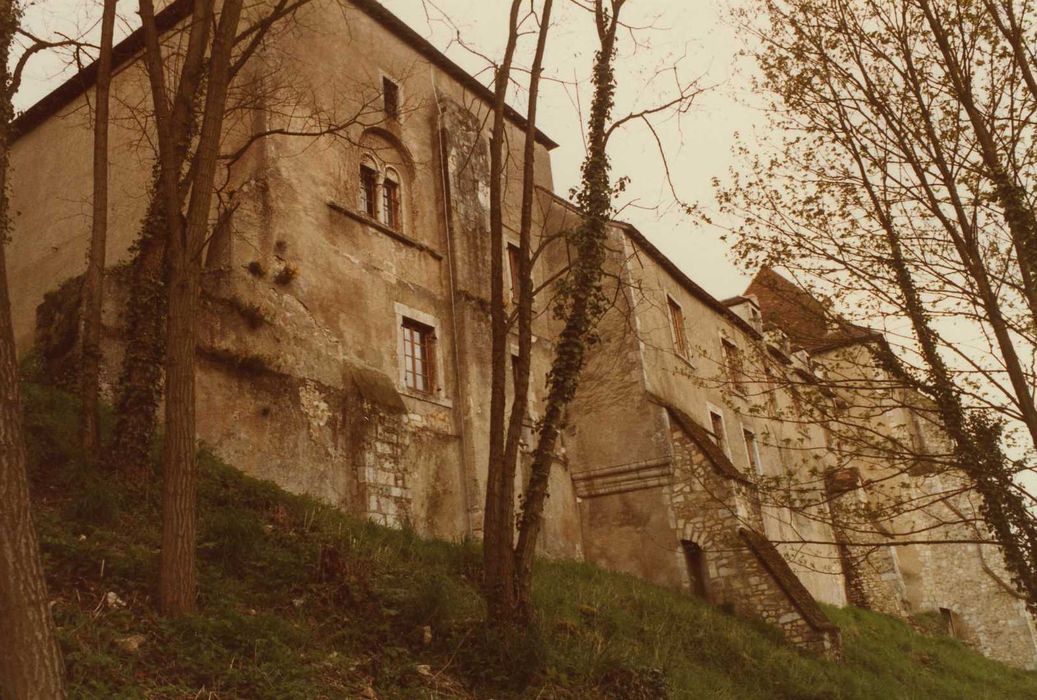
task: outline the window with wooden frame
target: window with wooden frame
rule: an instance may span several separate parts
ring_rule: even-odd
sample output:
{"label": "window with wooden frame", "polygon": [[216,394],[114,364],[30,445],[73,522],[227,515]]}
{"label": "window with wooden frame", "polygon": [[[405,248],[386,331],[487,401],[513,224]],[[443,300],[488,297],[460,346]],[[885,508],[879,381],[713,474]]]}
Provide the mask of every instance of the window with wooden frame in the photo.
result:
{"label": "window with wooden frame", "polygon": [[674,350],[676,354],[683,358],[688,359],[688,352],[682,308],[673,298],[668,296],[667,299],[673,340]]}
{"label": "window with wooden frame", "polygon": [[403,343],[404,383],[407,388],[418,392],[432,394],[435,389],[435,337],[434,328],[405,317],[401,324]]}
{"label": "window with wooden frame", "polygon": [[399,177],[393,170],[388,170],[382,184],[382,222],[391,229],[397,230],[401,228],[401,201]]}
{"label": "window with wooden frame", "polygon": [[735,392],[741,395],[746,394],[746,380],[744,372],[744,368],[740,350],[735,342],[723,336],[721,340],[725,366],[729,380]]}
{"label": "window with wooden frame", "polygon": [[387,77],[382,77],[382,85],[383,107],[386,115],[393,119],[398,119],[400,110],[400,98],[399,87],[396,82]]}
{"label": "window with wooden frame", "polygon": [[510,276],[511,292],[511,299],[513,303],[517,304],[519,300],[519,296],[521,288],[521,251],[518,245],[507,243],[507,249],[508,263]]}
{"label": "window with wooden frame", "polygon": [[763,475],[762,466],[756,434],[752,430],[743,427],[743,437],[748,458],[748,463],[753,473],[757,475]]}
{"label": "window with wooden frame", "polygon": [[723,416],[718,410],[709,409],[710,425],[714,442],[727,453],[728,451],[727,447],[726,434]]}
{"label": "window with wooden frame", "polygon": [[366,163],[361,163],[359,174],[359,204],[362,211],[372,218],[376,216],[376,198],[378,174],[377,170]]}

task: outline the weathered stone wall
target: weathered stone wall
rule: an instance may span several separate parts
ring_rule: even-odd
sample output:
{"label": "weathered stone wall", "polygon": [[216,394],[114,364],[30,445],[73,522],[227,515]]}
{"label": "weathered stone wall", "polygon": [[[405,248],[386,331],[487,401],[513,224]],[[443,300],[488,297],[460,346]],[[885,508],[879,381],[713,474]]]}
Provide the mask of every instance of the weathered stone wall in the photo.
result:
{"label": "weathered stone wall", "polygon": [[834,534],[839,546],[840,559],[843,566],[849,602],[856,606],[904,618],[907,613],[905,602],[906,591],[893,547],[871,544],[882,541],[882,535],[876,530],[872,536],[861,530],[869,524],[866,515],[867,499],[861,485],[858,471],[848,469],[828,475],[827,490]]}
{"label": "weathered stone wall", "polygon": [[720,606],[730,606],[739,614],[756,617],[780,628],[791,643],[819,654],[838,657],[842,652],[837,628],[825,618],[816,603],[777,551],[762,534],[762,517],[752,484],[718,473],[718,465],[688,433],[685,416],[683,421],[674,419],[670,433],[673,446],[673,473],[672,500],[675,523],[680,540],[698,545],[704,553],[709,579],[706,585],[710,601]]}

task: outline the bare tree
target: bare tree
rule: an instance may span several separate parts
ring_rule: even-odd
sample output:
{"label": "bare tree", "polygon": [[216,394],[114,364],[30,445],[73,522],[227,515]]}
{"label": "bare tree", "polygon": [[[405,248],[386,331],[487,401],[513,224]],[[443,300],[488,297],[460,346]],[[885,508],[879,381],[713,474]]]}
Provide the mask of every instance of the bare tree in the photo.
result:
{"label": "bare tree", "polygon": [[751,165],[721,195],[722,202],[745,219],[738,232],[738,253],[748,265],[778,264],[854,312],[852,318],[885,329],[899,343],[894,357],[877,357],[906,385],[931,399],[934,413],[954,444],[952,461],[982,497],[980,511],[1000,545],[1017,584],[1033,605],[1037,600],[1037,528],[1027,506],[1032,500],[1016,479],[1021,468],[1003,453],[1002,426],[1018,427],[1024,449],[1032,452],[1037,431],[1037,407],[1034,402],[1033,199],[1033,93],[1029,88],[1030,60],[1017,38],[1033,22],[1028,4],[1011,2],[973,6],[927,0],[900,0],[890,3],[861,0],[777,3],[765,0],[743,14],[746,28],[759,41],[760,91],[772,98],[776,152],[747,157]]}
{"label": "bare tree", "polygon": [[80,374],[80,390],[82,405],[81,442],[84,453],[96,459],[100,453],[99,387],[100,383],[103,286],[107,233],[109,96],[112,70],[112,50],[117,0],[104,0],[101,23],[101,39],[95,88],[92,220],[90,244],[81,295],[82,340]]}
{"label": "bare tree", "polygon": [[[194,7],[188,38],[188,47],[179,90],[172,97],[166,87],[167,64],[162,49],[151,0],[140,0],[140,10],[145,36],[145,60],[151,88],[159,161],[158,193],[161,198],[169,250],[169,294],[167,329],[165,423],[163,462],[163,520],[158,607],[168,616],[191,612],[196,604],[196,499],[197,473],[195,434],[195,372],[196,318],[202,258],[211,207],[227,93],[231,77],[233,50],[242,8],[241,0],[225,2],[217,15],[212,0],[199,0]],[[205,92],[196,143],[186,144],[187,132],[180,127],[189,121],[195,90],[204,68]],[[181,153],[193,145],[187,182],[183,182]],[[188,200],[186,216],[181,215],[181,201]],[[216,26],[210,48],[209,29],[214,22]]]}

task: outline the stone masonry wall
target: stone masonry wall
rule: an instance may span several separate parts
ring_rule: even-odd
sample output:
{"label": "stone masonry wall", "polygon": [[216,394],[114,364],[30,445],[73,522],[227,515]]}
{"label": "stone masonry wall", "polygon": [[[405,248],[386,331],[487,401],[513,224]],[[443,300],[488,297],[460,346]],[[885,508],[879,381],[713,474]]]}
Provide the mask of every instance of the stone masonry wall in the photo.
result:
{"label": "stone masonry wall", "polygon": [[[850,603],[856,606],[899,617],[905,617],[907,612],[903,579],[892,547],[869,544],[854,544],[862,539],[860,532],[866,498],[860,486],[860,478],[855,469],[847,469],[830,476],[826,485],[835,538],[839,545],[840,557],[846,578],[847,596]],[[877,530],[871,540],[878,540],[881,534]]]}
{"label": "stone masonry wall", "polygon": [[752,496],[752,485],[720,474],[705,451],[675,420],[671,427],[673,454],[673,485],[672,501],[677,531],[681,540],[695,543],[703,550],[708,574],[707,588],[709,600],[715,604],[732,608],[737,614],[759,618],[780,628],[787,639],[795,645],[826,656],[838,656],[841,652],[838,630],[829,622],[772,545],[761,535],[762,521],[758,504]]}

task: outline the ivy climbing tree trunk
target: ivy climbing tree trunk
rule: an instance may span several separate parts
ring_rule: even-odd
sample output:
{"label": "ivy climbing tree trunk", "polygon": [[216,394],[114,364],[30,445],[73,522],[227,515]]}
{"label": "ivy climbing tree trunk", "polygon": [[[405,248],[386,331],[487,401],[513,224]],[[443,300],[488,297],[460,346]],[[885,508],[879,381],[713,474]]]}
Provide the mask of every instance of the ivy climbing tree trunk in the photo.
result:
{"label": "ivy climbing tree trunk", "polygon": [[80,393],[82,406],[81,425],[81,444],[85,455],[95,459],[100,456],[99,388],[100,381],[103,286],[107,233],[109,97],[112,68],[112,49],[116,8],[116,0],[104,0],[101,25],[101,40],[95,89],[92,222],[90,243],[81,299],[82,342],[81,346]]}
{"label": "ivy climbing tree trunk", "polygon": [[567,233],[567,241],[576,257],[560,291],[561,301],[556,311],[565,324],[549,379],[549,394],[523,507],[516,544],[514,517],[515,483],[522,427],[527,414],[531,364],[533,300],[531,240],[534,189],[537,101],[553,1],[544,0],[537,43],[531,68],[522,169],[522,194],[519,229],[517,329],[519,351],[514,370],[514,395],[510,412],[506,417],[505,387],[508,355],[508,328],[503,285],[503,158],[504,103],[519,26],[517,1],[511,7],[508,45],[497,73],[491,152],[491,418],[484,535],[484,589],[491,623],[530,625],[533,611],[531,592],[532,565],[553,457],[565,409],[575,390],[593,327],[604,306],[601,283],[606,228],[611,212],[612,191],[605,153],[614,88],[612,69],[619,12],[625,0],[612,0],[607,10],[602,0],[595,3],[595,19],[601,46],[594,65],[595,92],[589,126],[589,152],[583,170],[583,186],[578,201],[584,220],[577,230]]}
{"label": "ivy climbing tree trunk", "polygon": [[536,544],[541,528],[550,472],[566,409],[575,395],[589,346],[594,343],[594,328],[607,304],[602,289],[603,268],[606,252],[607,226],[613,212],[612,204],[613,194],[607,150],[610,117],[614,104],[614,60],[619,17],[625,0],[611,0],[611,9],[606,8],[602,0],[595,0],[595,19],[600,45],[595,57],[593,73],[594,94],[587,129],[588,150],[582,169],[582,180],[576,203],[581,213],[581,223],[567,233],[567,243],[572,251],[572,260],[556,310],[565,323],[555,346],[555,354],[548,377],[548,394],[532,459],[531,474],[523,505],[515,554],[516,602],[521,617],[528,620],[533,612],[532,573]]}
{"label": "ivy climbing tree trunk", "polygon": [[161,398],[162,370],[165,354],[165,335],[167,296],[167,254],[165,220],[157,192],[157,187],[153,184],[150,203],[134,250],[126,315],[126,343],[116,397],[116,423],[111,447],[112,461],[123,477],[134,483],[144,483],[150,474],[150,450],[155,434],[158,406]]}
{"label": "ivy climbing tree trunk", "polygon": [[[17,362],[7,285],[4,246],[0,244],[0,696],[7,700],[53,700],[65,697],[62,660],[51,616],[35,530],[32,520],[26,471],[27,459],[20,404]],[[7,60],[21,12],[11,0],[0,0],[0,81],[0,238],[6,239],[9,228],[9,215],[6,191],[9,127],[13,112],[11,101],[12,82]]]}

